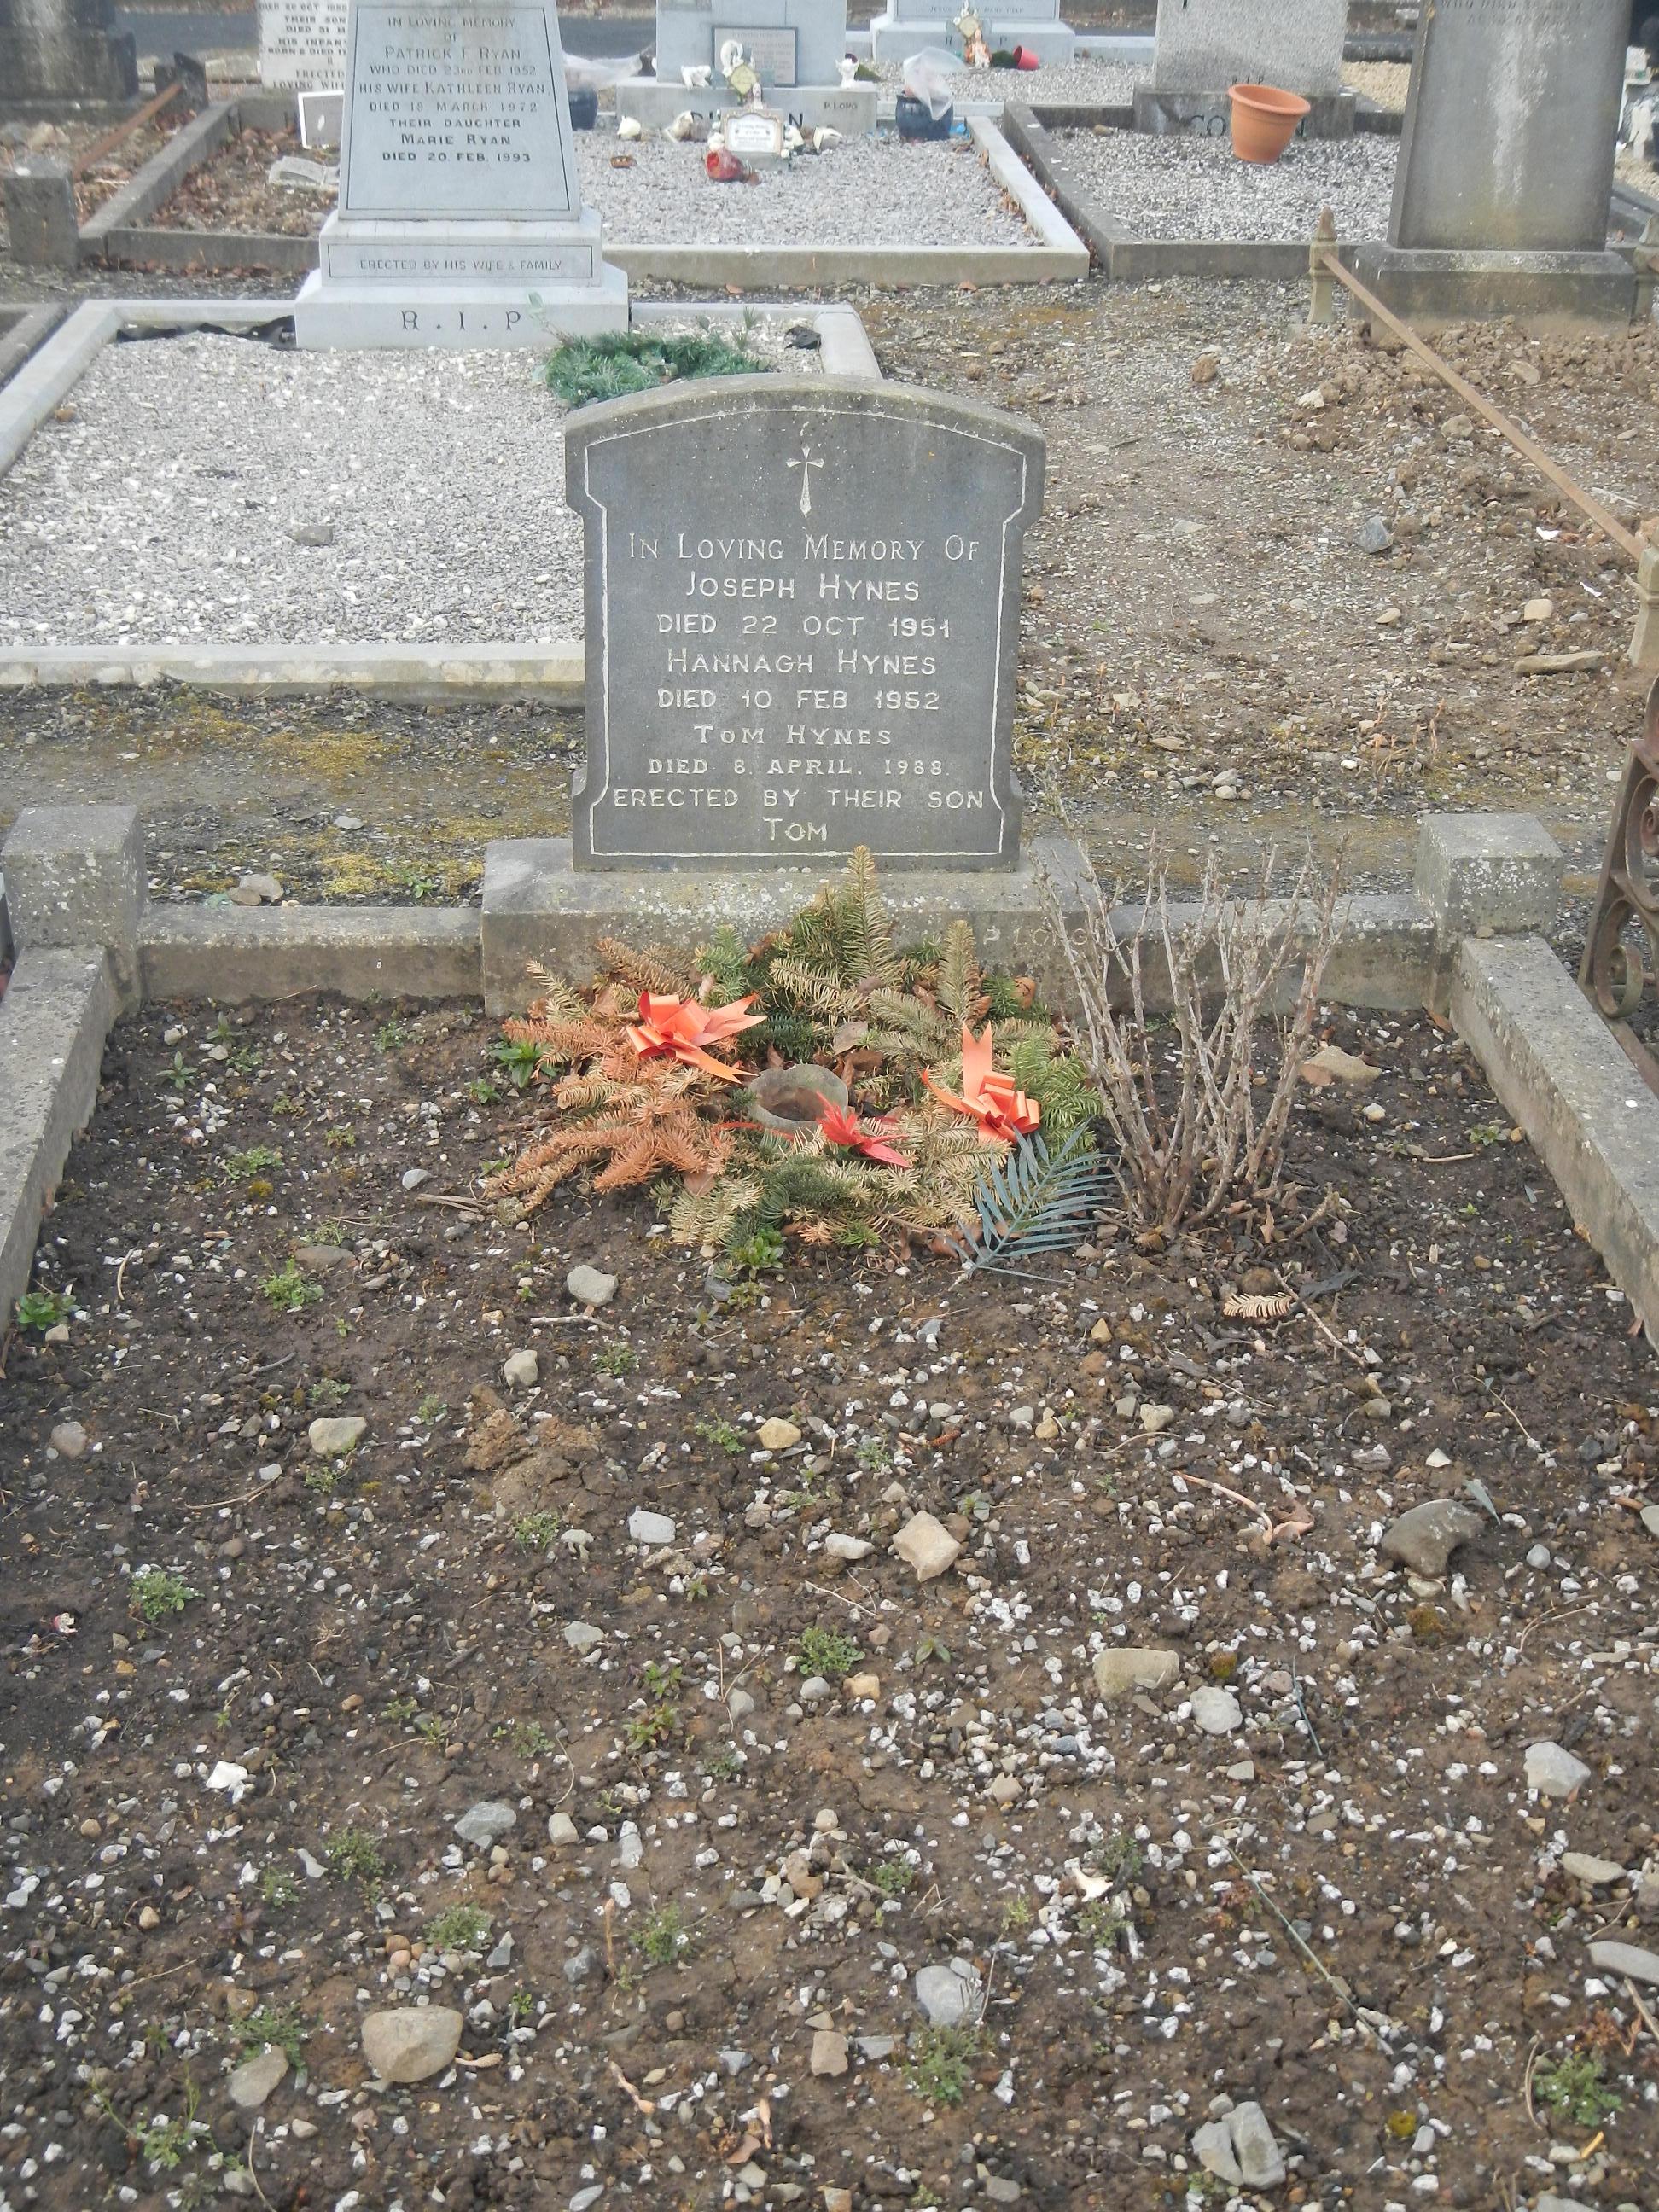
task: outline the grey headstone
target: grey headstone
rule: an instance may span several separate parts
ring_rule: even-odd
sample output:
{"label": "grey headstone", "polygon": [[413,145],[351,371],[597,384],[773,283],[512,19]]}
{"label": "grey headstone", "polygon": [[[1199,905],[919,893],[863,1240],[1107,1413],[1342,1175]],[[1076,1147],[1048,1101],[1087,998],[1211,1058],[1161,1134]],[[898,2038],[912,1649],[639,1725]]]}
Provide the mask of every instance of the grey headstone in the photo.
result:
{"label": "grey headstone", "polygon": [[822,86],[838,82],[837,64],[847,50],[846,0],[691,0],[691,4],[670,4],[670,0],[659,0],[657,13],[657,72],[662,81],[679,82],[683,67],[716,66],[721,45],[728,39],[739,40],[766,87]]}
{"label": "grey headstone", "polygon": [[623,272],[603,264],[599,216],[582,209],[555,0],[353,0],[349,23],[338,206],[319,236],[319,270],[303,286],[295,307],[295,339],[302,346],[547,344],[556,335],[626,327],[627,289]]}
{"label": "grey headstone", "polygon": [[80,241],[72,178],[67,163],[44,156],[20,161],[0,179],[7,219],[11,258],[21,266],[75,268],[80,258]]}
{"label": "grey headstone", "polygon": [[1348,0],[1158,0],[1152,82],[1158,91],[1218,92],[1238,82],[1266,83],[1306,96],[1339,93]]}
{"label": "grey headstone", "polygon": [[1625,0],[1437,0],[1421,12],[1389,234],[1395,246],[1431,250],[1589,251],[1605,247],[1629,17]]}
{"label": "grey headstone", "polygon": [[135,97],[138,85],[135,36],[131,33],[116,33],[113,0],[0,0],[0,94],[15,101],[84,100],[119,104]]}
{"label": "grey headstone", "polygon": [[813,865],[863,845],[901,868],[1012,868],[1018,863],[1019,797],[1010,766],[1024,533],[1041,512],[1045,450],[1042,434],[1013,417],[934,392],[854,382],[756,376],[698,383],[580,410],[566,426],[567,496],[585,520],[588,762],[573,792],[573,833],[578,867],[732,868]]}

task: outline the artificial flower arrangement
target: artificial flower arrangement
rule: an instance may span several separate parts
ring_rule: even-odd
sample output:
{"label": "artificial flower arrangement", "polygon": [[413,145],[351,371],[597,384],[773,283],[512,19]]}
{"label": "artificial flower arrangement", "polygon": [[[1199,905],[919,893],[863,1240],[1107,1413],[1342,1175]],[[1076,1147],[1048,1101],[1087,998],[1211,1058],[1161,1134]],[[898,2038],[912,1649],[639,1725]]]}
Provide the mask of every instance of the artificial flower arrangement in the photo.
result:
{"label": "artificial flower arrangement", "polygon": [[730,931],[690,957],[666,947],[600,944],[608,972],[583,992],[535,970],[543,996],[504,1030],[513,1048],[532,1048],[547,1116],[516,1162],[491,1178],[488,1194],[533,1212],[562,1181],[586,1170],[599,1192],[651,1185],[677,1240],[740,1255],[761,1243],[860,1247],[916,1239],[958,1254],[986,1220],[986,1189],[1006,1190],[1003,1169],[1045,1167],[1054,1146],[1073,1164],[1087,1147],[1098,1101],[1086,1071],[1028,980],[981,972],[970,926],[955,921],[939,943],[898,949],[869,852],[859,848],[842,882],[827,886],[782,929],[747,947]]}

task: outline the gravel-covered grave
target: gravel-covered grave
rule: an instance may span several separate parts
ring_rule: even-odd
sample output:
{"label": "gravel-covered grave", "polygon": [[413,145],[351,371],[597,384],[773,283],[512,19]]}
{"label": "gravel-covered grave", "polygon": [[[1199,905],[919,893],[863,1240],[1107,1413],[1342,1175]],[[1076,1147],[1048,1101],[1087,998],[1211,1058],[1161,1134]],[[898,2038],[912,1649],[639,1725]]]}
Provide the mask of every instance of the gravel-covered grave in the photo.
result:
{"label": "gravel-covered grave", "polygon": [[1273,164],[1243,163],[1234,155],[1228,138],[1164,136],[1103,126],[1055,133],[1059,152],[1100,211],[1117,220],[1133,238],[1297,240],[1311,238],[1322,208],[1331,206],[1342,240],[1380,238],[1387,234],[1399,142],[1391,137],[1363,133],[1346,140],[1297,140]]}
{"label": "gravel-covered grave", "polygon": [[915,247],[1034,246],[1040,242],[1008,204],[971,140],[907,144],[890,132],[848,140],[821,155],[760,167],[754,184],[714,184],[704,173],[705,144],[696,139],[678,143],[657,136],[627,143],[599,133],[576,135],[585,205],[599,209],[610,241],[708,246]]}
{"label": "gravel-covered grave", "polygon": [[[1035,70],[957,69],[946,79],[954,102],[961,107],[971,102],[997,101],[1035,106],[1128,106],[1133,101],[1135,85],[1148,76],[1147,70],[1079,54],[1070,64],[1045,64]],[[892,95],[902,88],[905,65],[901,60],[875,64],[884,94]]]}
{"label": "gravel-covered grave", "polygon": [[0,1396],[7,1867],[0,1891],[0,2197],[51,2212],[248,2198],[276,2212],[794,2203],[823,2212],[1001,2204],[1157,2212],[1571,2203],[1650,2212],[1659,2143],[1659,1886],[1652,1792],[1659,1392],[1628,1310],[1458,1043],[1425,1021],[1328,1016],[1337,1083],[1299,1092],[1276,1266],[1243,1277],[1224,1235],[1142,1254],[1109,1222],[1026,1280],[801,1245],[717,1297],[704,1256],[659,1234],[643,1193],[604,1201],[567,1184],[527,1223],[465,1202],[538,1114],[471,1011],[296,1000],[251,1018],[155,1006],[114,1032],[94,1121],[72,1155]]}
{"label": "gravel-covered grave", "polygon": [[[0,644],[557,641],[580,634],[582,532],[563,497],[562,403],[545,388],[537,352],[296,351],[205,333],[108,345],[0,483]],[[762,362],[797,374],[817,373],[817,352],[787,348],[778,326],[755,320],[728,326]]]}

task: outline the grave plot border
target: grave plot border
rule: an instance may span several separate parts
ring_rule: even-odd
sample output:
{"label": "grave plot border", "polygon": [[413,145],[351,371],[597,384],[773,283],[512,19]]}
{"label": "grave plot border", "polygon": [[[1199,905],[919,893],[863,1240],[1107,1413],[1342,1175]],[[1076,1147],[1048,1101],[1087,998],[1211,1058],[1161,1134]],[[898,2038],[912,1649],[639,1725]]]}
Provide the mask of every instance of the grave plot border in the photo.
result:
{"label": "grave plot border", "polygon": [[[0,690],[181,684],[242,696],[301,696],[340,687],[415,703],[529,699],[544,704],[581,706],[585,696],[584,647],[580,636],[544,645],[245,645],[0,647]],[[88,301],[37,348],[0,392],[0,477],[12,466],[36,430],[65,399],[124,325],[253,327],[283,317],[290,302],[244,299]],[[717,321],[740,322],[745,316],[793,324],[808,320],[818,330],[823,374],[879,382],[883,374],[857,310],[842,303],[807,308],[724,300],[712,302],[634,302],[635,324],[678,319],[691,313]]]}
{"label": "grave plot border", "polygon": [[[1087,241],[1098,272],[1112,283],[1159,282],[1179,276],[1291,283],[1307,276],[1309,240],[1206,240],[1137,237],[1079,177],[1066,160],[1054,132],[1104,126],[1132,131],[1134,111],[1130,106],[1091,107],[1046,105],[1037,107],[1012,101],[1005,112],[1003,131],[1076,230]],[[1401,117],[1362,102],[1356,113],[1356,135],[1400,136]],[[1345,257],[1353,249],[1346,243],[1337,248]]]}
{"label": "grave plot border", "polygon": [[[307,907],[256,909],[148,904],[143,891],[142,833],[136,808],[25,809],[0,853],[0,945],[15,938],[18,962],[0,1006],[0,1339],[27,1280],[44,1207],[60,1181],[74,1136],[92,1118],[104,1042],[118,1014],[149,998],[237,1004],[322,991],[348,997],[482,998],[491,1013],[522,1002],[526,950],[579,969],[599,935],[640,924],[625,878],[585,882],[580,900],[537,902],[536,878],[561,859],[557,845],[487,847],[483,903],[479,909]],[[1530,816],[1431,815],[1422,821],[1413,893],[1345,898],[1324,994],[1331,1002],[1389,1011],[1447,1010],[1505,1106],[1534,1144],[1582,1227],[1650,1332],[1659,1328],[1659,1097],[1650,1092],[1542,935],[1559,908],[1564,855]],[[1060,960],[1037,889],[1045,868],[1066,920],[1076,911],[1076,848],[1038,841],[1027,858],[1021,895],[974,877],[896,878],[889,893],[902,908],[965,913],[1001,951],[1015,949],[1051,979]],[[816,886],[816,870],[731,888],[725,906],[795,901]],[[679,896],[691,927],[709,887],[652,878],[653,927]],[[1283,909],[1283,927],[1297,933],[1307,918]],[[1120,914],[1119,934],[1134,928],[1133,914]]]}
{"label": "grave plot border", "polygon": [[6,385],[56,330],[70,311],[68,302],[52,302],[38,304],[19,303],[0,306],[0,387]]}
{"label": "grave plot border", "polygon": [[[969,131],[998,185],[1014,201],[1036,244],[996,247],[886,246],[830,242],[792,246],[712,245],[670,242],[605,242],[605,258],[635,280],[793,291],[862,283],[879,288],[1067,282],[1088,276],[1090,250],[992,116],[969,114]],[[105,259],[152,264],[178,270],[263,270],[301,276],[319,265],[317,240],[266,234],[184,231],[127,222],[106,228],[100,249]],[[228,104],[257,127],[268,128],[283,106],[280,96],[267,95]]]}

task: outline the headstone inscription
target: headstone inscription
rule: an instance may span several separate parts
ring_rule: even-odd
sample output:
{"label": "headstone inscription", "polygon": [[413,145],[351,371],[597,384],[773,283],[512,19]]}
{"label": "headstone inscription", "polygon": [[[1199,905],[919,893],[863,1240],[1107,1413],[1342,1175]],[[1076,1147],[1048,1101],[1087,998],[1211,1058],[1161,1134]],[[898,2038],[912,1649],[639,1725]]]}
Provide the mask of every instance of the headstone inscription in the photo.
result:
{"label": "headstone inscription", "polygon": [[349,0],[259,0],[260,81],[266,88],[303,91],[328,90],[341,87],[345,81]]}
{"label": "headstone inscription", "polygon": [[138,86],[135,35],[116,31],[113,0],[0,0],[0,94],[22,103],[121,103],[135,97]]}
{"label": "headstone inscription", "polygon": [[1012,869],[1018,862],[1020,799],[1010,762],[1024,532],[1041,513],[1045,449],[1042,434],[1011,416],[925,390],[769,375],[692,385],[584,410],[566,427],[567,496],[585,520],[587,763],[573,792],[573,840],[578,869],[737,869],[809,864],[865,845],[893,864],[932,869]]}
{"label": "headstone inscription", "polygon": [[[976,9],[986,41],[993,52],[1021,47],[1044,64],[1069,64],[1076,56],[1076,33],[1060,19],[1060,0],[1002,0],[1002,4],[987,4],[981,0]],[[964,0],[887,0],[886,11],[872,19],[872,53],[878,60],[902,59],[924,46],[948,45],[960,51],[960,42],[949,36],[957,18],[963,12]]]}
{"label": "headstone inscription", "polygon": [[1628,264],[1606,246],[1629,15],[1626,0],[1434,0],[1421,11],[1387,246],[1363,249],[1358,271],[1397,312],[1437,318],[1504,313],[1625,319],[1633,311],[1634,282]]}
{"label": "headstone inscription", "polygon": [[1228,88],[1235,82],[1264,83],[1300,94],[1311,103],[1302,135],[1319,137],[1351,137],[1355,126],[1356,96],[1344,89],[1341,74],[1348,0],[1158,0],[1152,82],[1135,88],[1135,128],[1163,134],[1188,133],[1224,136],[1230,127]]}
{"label": "headstone inscription", "polygon": [[319,234],[319,266],[295,300],[296,342],[305,347],[544,345],[555,335],[625,328],[628,319],[626,278],[603,261],[599,215],[582,207],[554,0],[351,0],[338,204]]}

